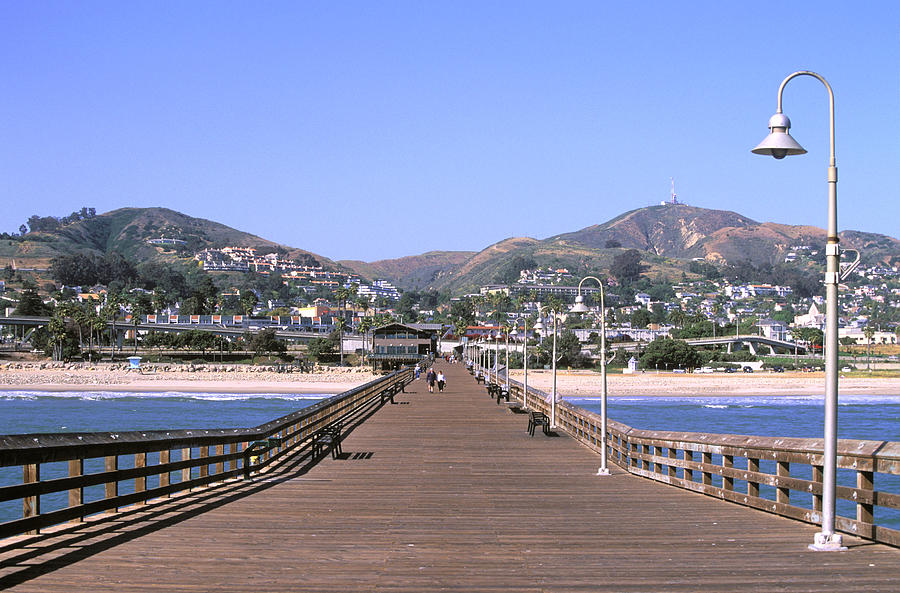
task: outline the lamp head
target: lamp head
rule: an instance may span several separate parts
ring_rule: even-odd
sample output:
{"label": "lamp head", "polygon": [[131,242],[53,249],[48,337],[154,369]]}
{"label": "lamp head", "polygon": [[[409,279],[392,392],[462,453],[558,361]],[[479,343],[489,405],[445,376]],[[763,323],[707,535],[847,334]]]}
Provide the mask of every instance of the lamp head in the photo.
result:
{"label": "lamp head", "polygon": [[543,330],[544,330],[545,326],[540,318],[535,325],[534,324],[533,329],[539,332]]}
{"label": "lamp head", "polygon": [[590,312],[588,308],[584,303],[584,297],[580,294],[578,294],[575,299],[575,304],[568,310],[572,313],[583,313]]}
{"label": "lamp head", "polygon": [[793,139],[789,132],[791,124],[789,118],[782,113],[777,113],[770,118],[768,126],[770,130],[770,134],[755,148],[751,152],[755,154],[765,155],[769,155],[777,159],[781,159],[789,155],[796,155],[805,154],[807,151]]}

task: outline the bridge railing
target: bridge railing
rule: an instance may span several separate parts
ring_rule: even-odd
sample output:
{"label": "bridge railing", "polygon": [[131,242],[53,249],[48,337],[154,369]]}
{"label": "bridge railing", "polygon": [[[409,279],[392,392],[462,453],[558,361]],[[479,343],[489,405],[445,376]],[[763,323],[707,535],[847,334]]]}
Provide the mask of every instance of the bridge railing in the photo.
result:
{"label": "bridge railing", "polygon": [[[822,439],[809,439],[641,430],[607,419],[607,455],[609,460],[633,474],[728,501],[812,524],[821,524],[824,452]],[[838,443],[837,460],[838,473],[836,530],[894,546],[900,544],[900,483],[900,442],[840,439]],[[601,416],[560,399],[557,404],[557,426],[562,430],[596,452],[601,452]],[[527,401],[523,400],[523,384],[510,380],[510,393],[529,409],[550,413],[549,394],[529,387]]]}
{"label": "bridge railing", "polygon": [[[21,499],[22,517],[0,523],[0,539],[17,535],[38,533],[40,529],[68,522],[80,522],[90,515],[115,511],[131,505],[142,505],[153,499],[167,498],[196,489],[269,471],[297,453],[311,453],[313,436],[330,423],[342,419],[345,425],[382,402],[385,395],[411,380],[411,370],[404,369],[254,428],[88,433],[58,433],[0,436],[0,468],[21,468],[22,482],[0,487],[0,504],[9,505]],[[41,497],[66,498],[69,505],[57,504],[46,513],[41,510]],[[50,475],[49,479],[42,479],[42,468]]]}

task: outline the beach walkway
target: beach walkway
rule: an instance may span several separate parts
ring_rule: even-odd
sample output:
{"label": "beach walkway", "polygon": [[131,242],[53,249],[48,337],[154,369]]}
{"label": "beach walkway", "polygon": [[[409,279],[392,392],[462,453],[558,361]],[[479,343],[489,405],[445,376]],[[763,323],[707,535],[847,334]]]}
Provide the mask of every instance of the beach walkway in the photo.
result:
{"label": "beach walkway", "polygon": [[612,476],[595,476],[599,457],[567,436],[527,436],[527,417],[497,405],[460,365],[437,363],[447,374],[448,385],[443,394],[428,394],[424,381],[417,381],[346,436],[341,459],[327,458],[310,467],[291,465],[260,478],[150,506],[138,513],[116,515],[64,536],[42,538],[24,548],[0,551],[0,585],[19,591],[51,592],[104,591],[336,592],[381,591],[611,591],[895,591],[900,589],[900,550],[845,536],[846,552],[808,552],[815,527],[632,476],[612,465]]}

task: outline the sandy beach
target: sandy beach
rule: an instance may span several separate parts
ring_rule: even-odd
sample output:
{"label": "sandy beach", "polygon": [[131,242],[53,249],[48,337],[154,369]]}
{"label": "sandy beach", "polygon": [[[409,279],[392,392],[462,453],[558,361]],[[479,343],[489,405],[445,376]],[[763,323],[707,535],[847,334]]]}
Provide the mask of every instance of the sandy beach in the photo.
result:
{"label": "sandy beach", "polygon": [[76,391],[173,392],[200,393],[204,392],[223,393],[297,393],[336,394],[366,383],[378,377],[366,368],[316,369],[310,373],[290,372],[278,372],[272,367],[254,367],[247,365],[161,365],[147,375],[121,364],[67,365],[48,363],[0,364],[0,390]]}
{"label": "sandy beach", "polygon": [[[144,374],[121,363],[82,364],[40,363],[0,363],[0,390],[176,392],[263,393],[341,393],[379,377],[366,369],[321,367],[309,373],[279,372],[273,367],[241,365],[159,365],[149,374]],[[611,372],[608,376],[608,395],[613,396],[731,396],[812,395],[824,393],[825,379],[823,373],[681,374],[648,372],[641,374],[626,375]],[[845,377],[840,380],[839,389],[841,394],[874,395],[900,395],[900,377]],[[559,393],[564,396],[599,396],[601,392],[601,375],[593,371],[561,371],[557,380]],[[547,391],[551,390],[552,374],[546,369],[529,372],[529,385]],[[521,370],[512,370],[511,378],[521,381],[523,377]]]}
{"label": "sandy beach", "polygon": [[[609,373],[607,383],[608,396],[746,396],[809,395],[824,394],[825,378],[823,372],[811,373],[793,372],[781,373],[689,374],[655,373],[629,374]],[[891,395],[900,396],[900,377],[846,377],[839,380],[839,393],[859,395]],[[599,396],[601,392],[601,378],[599,373],[591,371],[559,371],[557,377],[557,389],[562,396]],[[528,371],[529,385],[545,391],[551,391],[552,375],[550,371]],[[523,371],[511,371],[510,377],[522,382]]]}

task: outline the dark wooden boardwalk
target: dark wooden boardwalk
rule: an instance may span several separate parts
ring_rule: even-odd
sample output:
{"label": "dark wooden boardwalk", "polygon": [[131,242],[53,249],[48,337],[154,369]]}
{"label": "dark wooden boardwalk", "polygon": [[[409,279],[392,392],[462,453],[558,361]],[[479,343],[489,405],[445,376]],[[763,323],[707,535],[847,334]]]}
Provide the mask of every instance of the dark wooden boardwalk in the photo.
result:
{"label": "dark wooden boardwalk", "polygon": [[220,591],[224,592],[349,591],[614,591],[900,591],[900,550],[845,537],[849,552],[820,554],[806,550],[816,528],[625,474],[613,467],[613,476],[595,477],[599,457],[566,437],[527,436],[525,418],[496,405],[459,365],[442,365],[449,382],[444,394],[429,394],[420,380],[397,397],[398,405],[386,405],[346,437],[344,459],[326,459],[312,467],[294,466],[257,481],[190,496],[142,511],[155,520],[126,513],[63,536],[42,538],[25,548],[1,551],[0,586],[41,593],[87,591]]}

